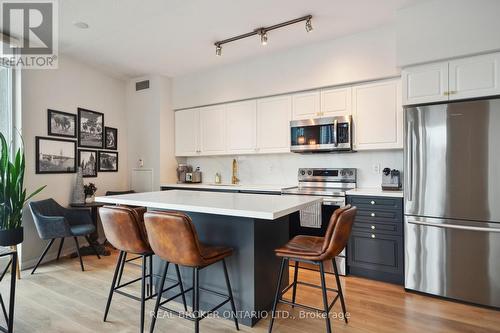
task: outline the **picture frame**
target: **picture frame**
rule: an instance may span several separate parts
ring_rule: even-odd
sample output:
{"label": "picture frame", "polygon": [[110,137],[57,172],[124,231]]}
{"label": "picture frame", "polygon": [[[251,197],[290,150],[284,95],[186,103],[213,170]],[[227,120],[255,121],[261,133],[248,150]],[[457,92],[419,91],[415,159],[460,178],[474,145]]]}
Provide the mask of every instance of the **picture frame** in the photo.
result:
{"label": "picture frame", "polygon": [[35,154],[36,164],[36,174],[54,174],[75,173],[77,168],[77,141],[48,137],[35,136],[36,143]]}
{"label": "picture frame", "polygon": [[118,172],[118,167],[119,163],[118,156],[118,152],[116,151],[99,151],[98,154],[98,171],[101,172]]}
{"label": "picture frame", "polygon": [[99,112],[86,109],[82,108],[78,108],[78,146],[88,148],[100,149],[104,148],[104,114]]}
{"label": "picture frame", "polygon": [[82,168],[82,176],[85,178],[90,178],[97,177],[98,173],[98,150],[78,149],[78,166]]}
{"label": "picture frame", "polygon": [[110,150],[117,150],[118,130],[117,128],[107,127],[105,127],[105,137],[104,135],[105,144],[104,148]]}
{"label": "picture frame", "polygon": [[52,109],[47,109],[47,114],[48,136],[55,136],[73,138],[77,138],[77,115],[65,112]]}

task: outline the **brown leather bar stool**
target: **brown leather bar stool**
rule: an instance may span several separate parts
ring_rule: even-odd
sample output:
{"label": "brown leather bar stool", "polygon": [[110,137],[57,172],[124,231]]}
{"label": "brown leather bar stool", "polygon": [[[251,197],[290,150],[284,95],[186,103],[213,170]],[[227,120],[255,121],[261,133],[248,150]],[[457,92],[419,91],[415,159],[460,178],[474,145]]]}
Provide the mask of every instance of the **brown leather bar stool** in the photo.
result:
{"label": "brown leather bar stool", "polygon": [[[105,235],[109,243],[120,251],[108,297],[104,315],[104,321],[106,321],[110,306],[112,297],[115,292],[141,302],[140,325],[140,332],[144,332],[145,301],[158,295],[153,293],[153,275],[152,258],[153,252],[149,244],[144,224],[143,216],[146,210],[121,206],[104,206],[99,211]],[[121,280],[126,259],[126,253],[138,254],[142,259],[142,270],[141,277],[121,284]],[[122,288],[141,280],[141,294],[140,298],[120,290]],[[178,282],[167,289],[170,289],[179,286],[183,296],[184,307],[187,308],[183,291],[183,287],[179,269],[176,264],[177,276]],[[148,293],[146,297],[146,279],[149,279]],[[149,272],[147,272],[147,266],[149,266]]]}
{"label": "brown leather bar stool", "polygon": [[[216,246],[208,246],[199,242],[196,230],[190,218],[186,214],[174,212],[147,212],[144,217],[147,233],[151,247],[156,255],[168,262],[193,268],[193,286],[184,292],[193,291],[193,300],[192,313],[182,315],[185,318],[195,322],[195,332],[199,333],[199,321],[229,302],[232,309],[234,322],[237,330],[239,330],[234,301],[228,274],[225,258],[231,255],[233,251],[231,248]],[[199,286],[199,270],[218,262],[222,263],[228,295],[224,295]],[[212,309],[200,316],[199,303],[200,290],[201,290],[226,299]],[[177,311],[162,306],[179,295],[175,295],[161,303],[161,294],[167,290],[161,290],[157,298],[150,329],[150,333],[154,331],[157,313],[159,308],[172,314],[180,315]],[[163,288],[168,268],[168,264],[163,272],[159,286]]]}
{"label": "brown leather bar stool", "polygon": [[[329,316],[329,312],[339,297],[345,321],[347,324],[346,308],[336,263],[335,256],[339,255],[346,245],[352,229],[352,225],[358,208],[347,205],[336,210],[330,219],[329,224],[324,237],[308,236],[300,235],[295,237],[282,247],[275,250],[276,255],[281,258],[281,265],[269,329],[269,333],[272,332],[276,309],[278,303],[284,303],[289,305],[301,307],[310,310],[325,313],[327,333],[331,333],[331,328]],[[297,284],[300,284],[316,288],[320,288],[322,292],[324,309],[319,309],[309,306],[301,304],[295,302],[296,290]],[[316,285],[303,282],[297,282],[298,270],[298,262],[306,262],[320,266],[321,287]],[[280,292],[280,288],[283,274],[286,264],[290,260],[295,261],[294,281]],[[331,260],[333,265],[337,285],[337,289],[327,288],[325,280],[324,261]],[[331,304],[328,305],[327,290],[336,292],[337,294]],[[283,295],[292,287],[292,300],[290,301],[283,299]]]}

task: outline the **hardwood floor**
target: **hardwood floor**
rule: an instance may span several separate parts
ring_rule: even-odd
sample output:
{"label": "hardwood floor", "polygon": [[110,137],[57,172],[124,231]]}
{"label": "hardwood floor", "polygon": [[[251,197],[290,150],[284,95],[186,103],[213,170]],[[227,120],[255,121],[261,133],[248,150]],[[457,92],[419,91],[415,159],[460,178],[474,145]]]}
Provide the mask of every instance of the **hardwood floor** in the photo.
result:
{"label": "hardwood floor", "polygon": [[[86,272],[80,272],[78,260],[68,258],[40,266],[35,275],[29,275],[29,271],[22,271],[22,280],[18,281],[17,289],[14,331],[18,333],[47,332],[137,332],[139,319],[138,313],[139,303],[115,293],[107,323],[102,321],[105,304],[117,256],[115,252],[111,257],[104,257],[100,260],[92,256],[85,258]],[[342,280],[346,297],[347,308],[350,314],[350,320],[348,326],[340,319],[332,319],[332,330],[336,332],[500,332],[500,312],[406,292],[402,287],[354,277],[349,277]],[[306,319],[292,318],[284,319],[278,318],[275,323],[273,332],[325,332],[324,319],[318,318]],[[193,324],[189,321],[177,318],[158,318],[155,332],[194,332]],[[209,333],[216,332],[235,332],[232,321],[220,319],[206,319],[201,322],[201,331]],[[303,303],[321,307],[322,302],[320,291],[306,287],[298,287],[297,300]],[[241,332],[267,333],[269,320],[261,320],[255,328],[241,327]],[[316,272],[300,270],[299,279],[309,282],[320,283]],[[125,277],[137,276],[141,270],[136,265],[127,265]],[[291,317],[301,316],[301,310],[281,305],[278,310],[289,311]],[[146,332],[148,331],[150,321],[149,312],[154,304],[150,300],[147,304]],[[6,278],[0,286],[3,295],[7,295],[8,283]],[[335,286],[335,281],[332,275],[327,278],[327,286]],[[332,310],[332,316],[341,311],[339,301]],[[137,293],[138,289],[131,287]]]}

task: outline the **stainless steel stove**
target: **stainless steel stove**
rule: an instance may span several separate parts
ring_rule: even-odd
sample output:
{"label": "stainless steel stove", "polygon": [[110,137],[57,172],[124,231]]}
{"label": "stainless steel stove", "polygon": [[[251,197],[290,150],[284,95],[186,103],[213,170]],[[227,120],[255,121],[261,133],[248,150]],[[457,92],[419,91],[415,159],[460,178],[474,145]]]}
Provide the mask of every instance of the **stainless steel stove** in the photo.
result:
{"label": "stainless steel stove", "polygon": [[[300,168],[298,171],[298,187],[284,189],[281,194],[296,195],[308,195],[319,196],[323,198],[322,209],[322,223],[321,228],[302,227],[300,224],[300,214],[292,215],[290,222],[290,238],[299,235],[324,236],[330,217],[337,208],[344,206],[346,202],[345,191],[356,188],[357,170],[353,168]],[[336,259],[340,274],[345,275],[347,271],[345,253],[345,248],[340,255]],[[326,270],[330,272],[334,272],[330,264],[326,262]],[[316,268],[313,265],[301,264],[304,268]]]}

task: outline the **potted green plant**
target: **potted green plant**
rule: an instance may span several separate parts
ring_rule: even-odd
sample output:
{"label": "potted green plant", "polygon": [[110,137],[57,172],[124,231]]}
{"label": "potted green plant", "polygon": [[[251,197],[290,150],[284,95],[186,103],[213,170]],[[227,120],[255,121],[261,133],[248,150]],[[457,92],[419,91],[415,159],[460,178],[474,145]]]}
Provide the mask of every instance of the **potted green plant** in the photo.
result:
{"label": "potted green plant", "polygon": [[0,135],[1,147],[0,164],[0,246],[11,246],[19,244],[23,241],[22,212],[23,208],[27,201],[45,188],[45,185],[39,188],[28,196],[24,187],[25,163],[24,147],[19,148],[14,155],[11,155],[11,150],[2,132]]}
{"label": "potted green plant", "polygon": [[97,190],[95,184],[90,182],[90,183],[84,185],[85,202],[88,203],[92,203],[94,200],[94,196]]}

